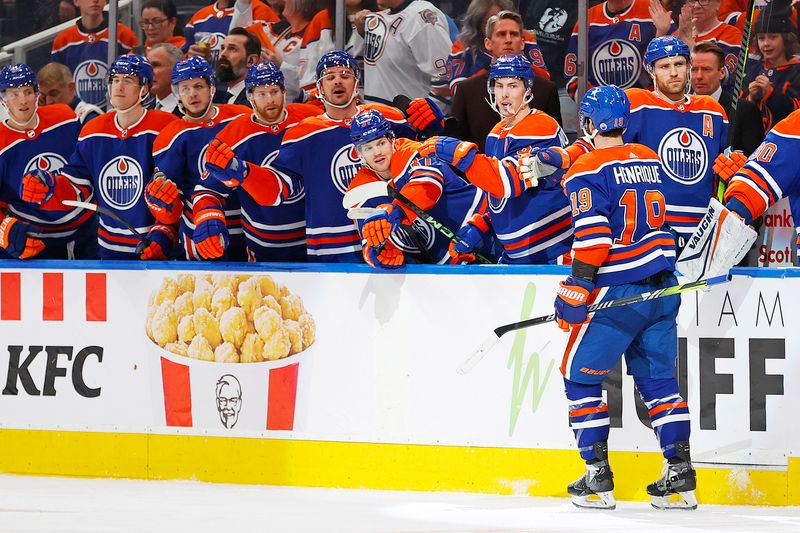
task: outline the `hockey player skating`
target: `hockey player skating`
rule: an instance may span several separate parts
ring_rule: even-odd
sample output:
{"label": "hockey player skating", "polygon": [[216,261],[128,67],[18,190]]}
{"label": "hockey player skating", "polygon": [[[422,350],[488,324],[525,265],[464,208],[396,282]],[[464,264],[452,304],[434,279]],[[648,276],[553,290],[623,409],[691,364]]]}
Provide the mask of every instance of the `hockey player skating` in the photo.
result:
{"label": "hockey player skating", "polygon": [[91,225],[92,214],[83,210],[63,207],[57,212],[44,209],[28,202],[28,198],[21,189],[22,179],[27,173],[56,172],[62,168],[72,153],[81,125],[74,112],[65,105],[37,106],[39,95],[36,74],[25,64],[15,64],[0,70],[0,101],[10,117],[0,124],[0,174],[2,178],[0,188],[0,258],[54,258],[58,259],[93,258],[96,254],[96,244]]}
{"label": "hockey player skating", "polygon": [[[119,57],[109,68],[108,85],[109,98],[115,110],[95,118],[83,127],[73,153],[68,162],[57,175],[49,171],[30,173],[23,178],[21,192],[24,199],[49,211],[64,212],[63,200],[95,201],[98,205],[115,213],[117,217],[100,213],[97,236],[100,259],[163,259],[168,255],[177,237],[173,229],[163,224],[156,224],[145,202],[143,191],[153,173],[152,147],[156,134],[178,117],[162,111],[147,110],[141,105],[148,93],[153,74],[151,65],[142,55],[128,54]],[[140,233],[146,233],[151,242],[142,252],[136,253],[141,240],[116,217],[124,219]]]}
{"label": "hockey player skating", "polygon": [[[459,227],[473,216],[485,212],[487,203],[484,194],[455,175],[451,168],[435,158],[421,158],[417,151],[419,143],[406,139],[395,139],[391,124],[376,110],[369,110],[355,116],[351,128],[351,139],[364,165],[350,184],[350,190],[369,182],[387,181],[389,186],[400,190],[403,196],[446,226]],[[364,206],[371,207],[378,204],[375,212],[365,219],[361,229],[364,260],[374,268],[397,268],[405,262],[407,256],[412,255],[420,262],[449,263],[453,261],[448,253],[450,241],[421,219],[402,202],[385,197],[367,202]]]}
{"label": "hockey player skating", "polygon": [[629,101],[622,90],[612,85],[589,90],[580,105],[580,123],[597,148],[574,164],[564,178],[564,190],[570,201],[574,231],[572,275],[560,284],[555,303],[555,313],[559,326],[570,334],[561,368],[569,405],[569,417],[581,457],[586,461],[586,473],[567,488],[576,506],[611,509],[615,507],[613,476],[608,456],[609,413],[602,397],[602,383],[624,352],[627,367],[644,402],[666,462],[662,478],[647,486],[654,508],[696,508],[694,493],[696,480],[689,449],[690,420],[686,401],[681,397],[676,376],[678,295],[612,309],[587,317],[587,305],[676,285],[674,239],[665,229],[665,190],[662,166],[655,152],[640,144],[623,144],[623,133],[629,122]]}

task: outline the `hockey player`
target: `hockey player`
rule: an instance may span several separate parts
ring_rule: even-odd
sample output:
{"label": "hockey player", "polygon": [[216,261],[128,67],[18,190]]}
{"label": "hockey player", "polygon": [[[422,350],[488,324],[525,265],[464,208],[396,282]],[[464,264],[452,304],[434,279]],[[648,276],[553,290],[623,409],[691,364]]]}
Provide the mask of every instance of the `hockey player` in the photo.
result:
{"label": "hockey player", "polygon": [[[189,56],[199,55],[215,64],[215,56],[218,56],[224,39],[232,27],[232,22],[235,16],[242,17],[242,12],[237,12],[233,0],[217,0],[210,5],[205,6],[194,13],[184,28],[183,33],[186,40],[183,51]],[[250,24],[256,22],[277,22],[279,18],[270,6],[260,0],[252,0]]]}
{"label": "hockey player", "polygon": [[[229,122],[216,136],[217,140],[228,145],[238,159],[259,166],[265,166],[277,156],[277,152],[286,131],[307,117],[318,115],[318,107],[305,104],[286,104],[286,93],[283,74],[274,63],[259,63],[250,67],[245,82],[247,94],[253,109],[251,114],[240,116]],[[241,206],[242,225],[246,241],[248,260],[253,261],[306,261],[306,249],[304,192],[302,188],[297,189],[279,205],[260,205],[247,189],[258,185],[257,180],[247,180],[234,192],[226,187],[214,187],[214,180],[207,179],[200,182],[200,187],[212,187],[221,197],[221,201],[227,202],[227,197],[231,194],[237,198]]]}
{"label": "hockey player", "polygon": [[[344,51],[332,51],[323,55],[316,67],[318,91],[327,111],[319,116],[307,118],[286,132],[277,157],[265,169],[236,159],[226,143],[214,143],[209,147],[206,157],[209,176],[224,182],[236,184],[255,176],[260,193],[253,197],[262,205],[273,205],[285,200],[301,188],[305,191],[307,248],[308,260],[312,262],[361,262],[361,245],[356,226],[341,206],[341,201],[351,181],[361,166],[361,161],[351,142],[349,131],[353,116],[365,110],[377,108],[390,123],[397,137],[413,138],[416,134],[397,109],[379,104],[358,104],[358,69],[354,58]],[[410,117],[409,122],[417,122],[415,117]]]}
{"label": "hockey player", "polygon": [[155,218],[163,224],[174,224],[180,217],[180,237],[185,258],[189,260],[222,258],[224,250],[228,249],[227,260],[245,260],[246,256],[238,199],[232,198],[223,209],[217,197],[199,192],[195,195],[195,188],[200,184],[204,166],[205,149],[220,130],[235,118],[250,115],[251,111],[248,107],[229,104],[212,104],[215,88],[213,68],[205,59],[195,55],[176,63],[172,70],[171,84],[184,112],[183,119],[175,121],[158,133],[153,146],[153,155],[157,171],[165,174],[166,178],[152,181],[145,190],[145,198]]}
{"label": "hockey player", "polygon": [[446,137],[430,138],[421,149],[421,155],[433,154],[462,171],[471,183],[489,193],[489,211],[486,216],[475,216],[457,233],[463,242],[454,246],[453,254],[467,254],[484,239],[484,235],[492,229],[503,249],[500,263],[525,264],[556,263],[569,249],[571,242],[570,209],[561,189],[559,180],[551,178],[526,184],[520,179],[518,167],[521,160],[527,161],[529,155],[539,149],[566,146],[566,136],[555,120],[539,110],[533,110],[527,105],[531,97],[532,71],[529,61],[522,55],[505,55],[497,59],[490,68],[488,86],[490,102],[503,118],[494,128],[487,138],[485,155],[477,153],[477,145]]}
{"label": "hockey player", "polygon": [[566,174],[563,188],[570,201],[574,231],[572,275],[560,284],[555,303],[555,313],[559,327],[570,334],[562,364],[570,421],[581,457],[586,461],[586,473],[567,488],[575,506],[614,509],[613,476],[608,459],[609,414],[602,393],[602,382],[624,352],[627,367],[644,402],[665,459],[664,477],[646,487],[655,508],[696,508],[696,476],[691,464],[689,444],[690,424],[687,402],[681,397],[676,376],[678,295],[595,313],[594,317],[587,317],[587,305],[675,285],[675,243],[670,233],[664,230],[666,190],[661,165],[655,151],[639,144],[624,144],[622,134],[629,122],[629,102],[624,92],[615,86],[589,89],[580,106],[581,127],[594,139],[595,150],[581,157]]}
{"label": "hockey player", "polygon": [[[21,188],[22,198],[46,210],[64,212],[63,200],[96,201],[98,205],[113,212],[116,216],[100,213],[98,234],[99,254],[100,259],[163,259],[169,256],[177,238],[173,229],[166,225],[156,224],[145,202],[143,191],[154,170],[152,147],[156,134],[178,117],[162,111],[146,110],[142,104],[148,93],[153,73],[149,62],[138,54],[121,55],[110,67],[108,81],[109,98],[114,110],[91,121],[82,128],[74,153],[58,175],[48,171],[29,172],[23,179]],[[141,241],[117,218],[122,218],[141,233],[146,233],[151,242],[142,252],[136,251]]]}
{"label": "hockey player", "polygon": [[93,258],[96,253],[96,244],[91,225],[92,214],[83,210],[63,207],[58,212],[46,210],[27,202],[26,196],[20,192],[21,181],[26,174],[37,171],[57,172],[65,165],[75,146],[81,125],[74,112],[67,105],[59,104],[38,108],[39,90],[36,76],[27,64],[15,64],[0,70],[0,103],[8,112],[8,118],[0,124],[0,258],[54,258],[58,259]]}
{"label": "hockey player", "polygon": [[[419,157],[417,150],[419,143],[406,139],[395,139],[391,124],[376,110],[369,110],[355,116],[351,128],[351,139],[364,165],[350,184],[350,189],[375,181],[387,181],[389,186],[397,189],[412,202],[446,227],[462,227],[473,215],[485,213],[487,200],[480,190],[460,179],[449,166],[434,158]],[[420,218],[402,202],[385,197],[380,202],[372,200],[363,205],[369,207],[378,204],[375,212],[366,219],[361,227],[363,255],[366,262],[376,268],[395,268],[401,266],[408,255],[414,255],[419,262],[452,263],[453,259],[448,255],[449,240]]]}

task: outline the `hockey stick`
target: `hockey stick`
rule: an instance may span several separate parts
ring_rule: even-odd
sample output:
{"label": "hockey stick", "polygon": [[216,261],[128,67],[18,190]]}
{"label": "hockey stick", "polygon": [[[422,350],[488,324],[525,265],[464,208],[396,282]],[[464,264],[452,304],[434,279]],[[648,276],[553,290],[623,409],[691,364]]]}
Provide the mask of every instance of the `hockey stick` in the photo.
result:
{"label": "hockey stick", "polygon": [[[619,307],[652,300],[708,287],[714,285],[731,281],[731,273],[728,274],[684,284],[678,285],[617,299],[605,301],[590,305],[587,309],[589,313],[611,308]],[[475,351],[458,367],[457,372],[462,375],[467,373],[479,363],[486,354],[490,351],[503,335],[509,332],[553,321],[556,319],[555,314],[551,314],[504,325],[494,329],[492,334],[487,337]]]}
{"label": "hockey stick", "polygon": [[368,200],[378,197],[384,197],[388,196],[387,188],[389,183],[382,181],[373,181],[353,188],[347,191],[344,196],[342,202],[342,206],[346,209],[354,208],[359,206]]}
{"label": "hockey stick", "polygon": [[102,206],[88,202],[69,200],[62,200],[63,205],[71,207],[78,207],[96,212],[114,219],[115,220],[123,225],[134,235],[141,241],[137,246],[135,252],[138,256],[151,242],[147,236],[143,235],[134,227],[115,212]]}

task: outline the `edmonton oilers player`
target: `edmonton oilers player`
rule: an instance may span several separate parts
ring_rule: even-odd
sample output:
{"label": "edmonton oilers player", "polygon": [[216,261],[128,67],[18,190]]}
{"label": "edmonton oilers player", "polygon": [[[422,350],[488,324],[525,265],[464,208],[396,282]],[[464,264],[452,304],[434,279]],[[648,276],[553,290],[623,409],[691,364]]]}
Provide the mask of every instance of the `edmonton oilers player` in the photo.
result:
{"label": "edmonton oilers player", "polygon": [[238,116],[250,115],[249,107],[230,104],[214,104],[215,83],[213,67],[203,57],[193,56],[177,62],[172,69],[171,80],[172,89],[184,114],[182,119],[172,122],[159,133],[154,142],[153,155],[157,171],[163,172],[166,178],[156,178],[146,187],[145,198],[155,218],[163,224],[174,224],[180,219],[180,239],[185,258],[191,260],[224,258],[232,260],[244,260],[246,256],[238,200],[234,198],[223,208],[218,198],[200,191],[195,195],[195,189],[200,183],[204,168],[206,148],[217,133],[227,124]]}
{"label": "edmonton oilers player", "polygon": [[[240,116],[229,122],[217,135],[213,143],[219,142],[227,144],[236,157],[251,164],[264,166],[276,157],[285,132],[305,118],[319,114],[319,108],[315,105],[292,103],[287,105],[284,74],[273,62],[263,62],[250,66],[245,81],[245,90],[252,107],[252,113]],[[246,240],[248,261],[306,261],[304,189],[300,188],[292,190],[292,194],[279,205],[261,205],[257,200],[259,193],[257,180],[247,180],[233,191],[217,180],[202,180],[198,188],[214,191],[225,204],[229,195],[237,197],[241,207],[242,226]]]}
{"label": "edmonton oilers player", "polygon": [[100,259],[162,259],[169,256],[177,238],[173,229],[163,224],[155,224],[143,196],[145,186],[153,172],[152,146],[156,135],[170,122],[177,119],[174,115],[161,111],[145,109],[142,104],[148,93],[153,75],[151,64],[141,55],[129,54],[118,57],[109,69],[108,86],[109,97],[114,110],[91,121],[82,128],[74,153],[58,175],[48,172],[30,173],[23,178],[21,195],[28,201],[41,205],[43,209],[56,211],[63,210],[62,200],[96,201],[99,206],[109,209],[132,225],[140,233],[146,233],[151,242],[142,252],[136,253],[140,240],[116,218],[99,213],[98,243]]}
{"label": "edmonton oilers player", "polygon": [[356,225],[340,205],[349,184],[361,166],[360,159],[350,139],[350,125],[355,115],[368,109],[378,109],[392,125],[393,130],[398,137],[414,137],[415,133],[397,109],[380,104],[360,104],[358,100],[358,67],[354,58],[344,51],[332,51],[324,54],[316,66],[317,88],[325,107],[325,114],[307,118],[286,132],[277,157],[265,168],[236,159],[226,144],[222,143],[210,145],[206,157],[210,177],[225,182],[241,182],[255,175],[258,188],[263,189],[259,201],[263,205],[273,205],[291,197],[293,191],[302,187],[305,193],[306,242],[309,262],[361,262],[361,245]]}
{"label": "edmonton oilers player", "polygon": [[697,508],[694,493],[696,479],[689,452],[690,419],[686,401],[680,395],[676,374],[677,344],[677,316],[680,300],[678,295],[601,311],[588,318],[586,309],[589,304],[660,289],[677,284],[675,274],[675,243],[670,233],[664,230],[665,194],[663,170],[656,152],[640,144],[623,144],[623,132],[629,123],[629,102],[624,92],[615,85],[590,89],[580,104],[581,127],[594,142],[595,150],[581,157],[564,176],[564,190],[570,201],[574,231],[572,275],[560,284],[554,306],[558,325],[570,334],[561,368],[569,405],[569,417],[581,457],[586,461],[586,474],[567,487],[575,506],[614,509],[613,478],[608,458],[609,413],[602,397],[602,382],[624,352],[626,365],[647,408],[665,460],[664,476],[646,488],[654,508]]}
{"label": "edmonton oilers player", "polygon": [[[25,194],[20,192],[21,181],[27,173],[57,172],[66,162],[73,150],[81,125],[74,112],[64,104],[38,107],[39,90],[36,76],[27,64],[15,64],[0,70],[0,103],[8,112],[8,118],[0,124],[0,258],[54,258],[58,259],[93,258],[96,254],[96,243],[91,222],[93,214],[83,210],[58,206],[59,211],[50,211],[29,203]],[[64,182],[64,186],[71,187],[70,183]]]}
{"label": "edmonton oilers player", "polygon": [[[355,116],[351,128],[351,139],[364,165],[351,183],[351,189],[373,181],[388,181],[388,185],[401,191],[403,195],[446,227],[460,227],[476,213],[484,212],[487,204],[484,194],[478,189],[460,179],[449,166],[434,158],[421,158],[416,150],[421,144],[407,139],[395,139],[391,124],[376,110],[369,110]],[[396,268],[404,263],[407,255],[413,255],[421,262],[429,262],[441,264],[454,262],[448,253],[449,240],[416,215],[401,202],[384,197],[374,213],[364,220],[361,230],[364,260],[375,268]],[[364,206],[371,207],[380,202],[371,199]]]}

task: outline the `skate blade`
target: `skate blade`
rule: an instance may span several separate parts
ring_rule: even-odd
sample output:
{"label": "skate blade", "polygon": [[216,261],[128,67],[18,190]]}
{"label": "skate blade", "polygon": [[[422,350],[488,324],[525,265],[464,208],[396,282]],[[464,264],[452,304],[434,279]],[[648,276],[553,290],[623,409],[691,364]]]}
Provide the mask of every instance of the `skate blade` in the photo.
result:
{"label": "skate blade", "polygon": [[681,492],[662,497],[656,496],[651,496],[651,504],[655,509],[662,510],[670,510],[674,509],[685,510],[694,510],[699,506],[693,490],[692,491]]}
{"label": "skate blade", "polygon": [[616,508],[616,502],[612,491],[591,494],[587,496],[582,496],[572,495],[571,498],[572,502],[576,507],[589,509],[612,510]]}

